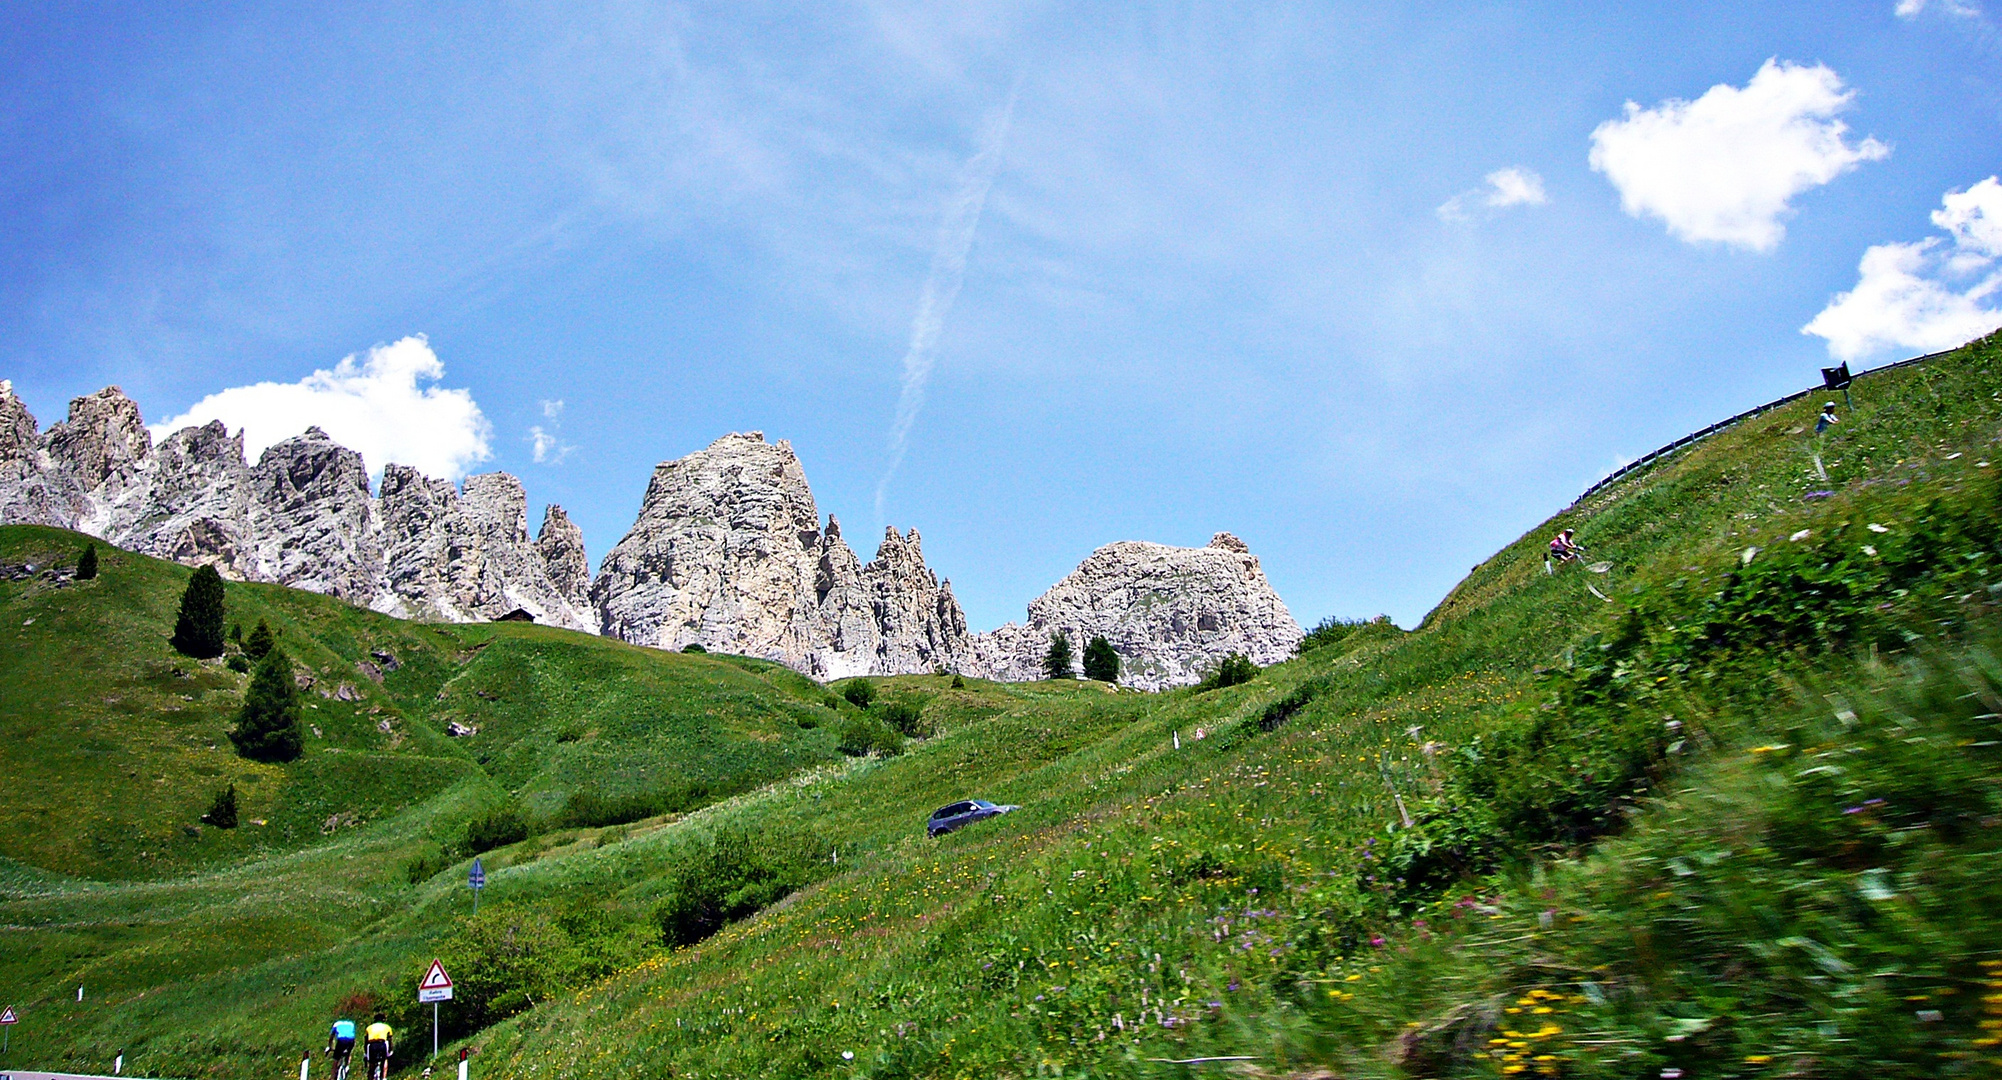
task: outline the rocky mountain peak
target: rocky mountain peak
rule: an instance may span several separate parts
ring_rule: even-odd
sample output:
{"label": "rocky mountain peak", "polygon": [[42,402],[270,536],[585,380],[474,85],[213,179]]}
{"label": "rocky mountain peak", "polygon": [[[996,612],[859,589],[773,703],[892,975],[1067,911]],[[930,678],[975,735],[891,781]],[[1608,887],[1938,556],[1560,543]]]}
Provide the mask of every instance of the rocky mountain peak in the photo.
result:
{"label": "rocky mountain peak", "polygon": [[79,529],[136,551],[189,564],[210,563],[231,578],[276,582],[330,594],[393,613],[455,619],[489,619],[522,606],[546,621],[594,632],[578,576],[588,579],[580,537],[558,512],[551,548],[575,540],[567,591],[550,582],[547,559],[526,533],[526,496],[518,480],[503,473],[470,478],[463,498],[453,486],[392,463],[384,470],[380,499],[372,495],[365,461],[316,426],[268,447],[254,465],[246,464],[243,439],[218,422],[183,429],[153,445],[136,405],[114,387],[72,401],[69,419],[42,433],[9,384],[0,384],[0,522],[30,522]]}
{"label": "rocky mountain peak", "polygon": [[0,464],[28,456],[38,442],[38,426],[35,419],[14,391],[11,381],[0,379]]}
{"label": "rocky mountain peak", "polygon": [[578,611],[590,613],[590,569],[582,532],[569,518],[561,506],[549,503],[535,546],[542,560],[545,573],[554,588]]}
{"label": "rocky mountain peak", "polygon": [[138,406],[115,386],[71,400],[68,420],[51,427],[44,439],[46,451],[62,465],[87,493],[108,484],[130,481],[152,449],[151,437],[142,420]]}
{"label": "rocky mountain peak", "polygon": [[1116,542],[1097,549],[1070,574],[1029,604],[1026,624],[1011,623],[973,639],[974,673],[1006,681],[1042,678],[1042,661],[1053,633],[1066,633],[1077,648],[1094,636],[1104,636],[1123,659],[1121,682],[1148,690],[1195,683],[1222,657],[1240,651],[1262,666],[1290,658],[1304,634],[1266,580],[1248,546],[1229,533],[1218,533],[1205,548],[1187,548],[1135,541]]}
{"label": "rocky mountain peak", "polygon": [[802,467],[788,442],[766,443],[761,432],[727,434],[705,449],[657,467],[635,525],[602,562],[591,593],[606,633],[637,643],[672,649],[700,643],[706,649],[772,658],[819,677],[923,671],[958,662],[965,649],[964,618],[947,592],[942,616],[938,581],[924,565],[916,534],[888,529],[874,561],[864,567],[844,542],[838,522],[830,517],[824,531]]}

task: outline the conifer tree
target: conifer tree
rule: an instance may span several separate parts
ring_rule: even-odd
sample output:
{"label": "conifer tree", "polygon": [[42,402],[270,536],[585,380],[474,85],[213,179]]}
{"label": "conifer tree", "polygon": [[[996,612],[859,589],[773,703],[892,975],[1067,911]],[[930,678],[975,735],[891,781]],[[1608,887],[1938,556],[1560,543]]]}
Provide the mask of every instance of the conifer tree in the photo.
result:
{"label": "conifer tree", "polygon": [[276,647],[275,637],[265,620],[260,619],[248,636],[243,641],[243,652],[252,662],[261,661]]}
{"label": "conifer tree", "polygon": [[224,650],[224,586],[221,578],[212,565],[204,565],[194,572],[183,595],[174,635],[171,642],[175,649],[187,656],[204,659],[220,656]]}
{"label": "conifer tree", "polygon": [[1092,637],[1083,651],[1083,672],[1087,679],[1108,682],[1116,682],[1120,671],[1120,657],[1103,635]]}
{"label": "conifer tree", "polygon": [[238,826],[238,807],[236,793],[232,784],[215,796],[209,811],[201,817],[202,822],[218,828],[232,829]]}
{"label": "conifer tree", "polygon": [[1072,667],[1072,646],[1065,632],[1059,631],[1052,635],[1050,647],[1044,659],[1044,669],[1047,679],[1071,679],[1075,677]]}
{"label": "conifer tree", "polygon": [[93,579],[98,573],[98,559],[94,543],[87,543],[77,559],[74,575],[74,579],[80,581]]}
{"label": "conifer tree", "polygon": [[292,677],[289,657],[274,647],[255,669],[235,726],[228,735],[241,756],[262,762],[281,763],[296,759],[302,753],[303,739],[298,692]]}

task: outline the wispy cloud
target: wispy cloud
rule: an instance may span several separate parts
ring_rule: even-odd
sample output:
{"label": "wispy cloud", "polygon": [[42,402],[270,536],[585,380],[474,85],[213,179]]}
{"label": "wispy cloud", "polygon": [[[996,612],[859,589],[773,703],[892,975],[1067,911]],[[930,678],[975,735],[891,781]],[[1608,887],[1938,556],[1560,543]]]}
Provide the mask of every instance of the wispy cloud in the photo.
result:
{"label": "wispy cloud", "polygon": [[560,436],[561,418],[565,403],[560,399],[546,399],[539,403],[543,417],[550,422],[550,426],[535,425],[530,428],[530,440],[532,448],[533,462],[540,464],[559,464],[577,448],[562,442]]}
{"label": "wispy cloud", "polygon": [[1436,213],[1441,220],[1455,222],[1471,220],[1470,206],[1481,206],[1493,209],[1503,209],[1516,206],[1539,206],[1547,204],[1549,200],[1541,177],[1534,171],[1519,166],[1500,169],[1486,175],[1484,185],[1459,193],[1438,207]]}
{"label": "wispy cloud", "polygon": [[899,400],[889,438],[889,461],[875,493],[875,511],[879,522],[883,517],[887,487],[907,452],[909,434],[924,403],[925,393],[934,365],[937,342],[963,282],[967,259],[984,206],[1001,163],[1020,83],[1003,105],[986,116],[978,150],[959,171],[953,192],[945,204],[930,268],[911,327],[908,347],[902,361],[903,370]]}
{"label": "wispy cloud", "polygon": [[1980,16],[1981,10],[1978,5],[1967,0],[1941,0],[1937,5],[1927,0],[1898,0],[1894,11],[1897,16],[1908,19],[1915,18],[1930,8],[1934,8],[1946,14],[1963,18],[1975,18]]}

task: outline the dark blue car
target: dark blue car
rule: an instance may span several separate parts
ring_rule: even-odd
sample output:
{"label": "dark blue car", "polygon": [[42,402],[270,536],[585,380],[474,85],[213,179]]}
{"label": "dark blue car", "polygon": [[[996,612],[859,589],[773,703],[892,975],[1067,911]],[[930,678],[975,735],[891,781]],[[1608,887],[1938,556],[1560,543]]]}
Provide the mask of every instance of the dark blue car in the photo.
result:
{"label": "dark blue car", "polygon": [[1015,805],[998,805],[985,800],[968,800],[948,805],[934,812],[927,822],[927,836],[936,837],[978,821],[1008,813],[1020,808]]}

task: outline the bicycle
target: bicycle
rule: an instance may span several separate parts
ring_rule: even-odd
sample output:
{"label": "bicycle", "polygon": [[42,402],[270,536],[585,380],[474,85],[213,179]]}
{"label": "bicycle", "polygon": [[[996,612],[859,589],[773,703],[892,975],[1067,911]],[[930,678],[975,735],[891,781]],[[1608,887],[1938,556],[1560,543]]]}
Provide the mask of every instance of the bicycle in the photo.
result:
{"label": "bicycle", "polygon": [[379,1059],[371,1058],[367,1062],[366,1080],[387,1080],[389,1063],[389,1058],[386,1056]]}
{"label": "bicycle", "polygon": [[333,1080],[348,1080],[351,1064],[352,1052],[340,1053],[329,1050],[329,1056],[334,1062]]}

